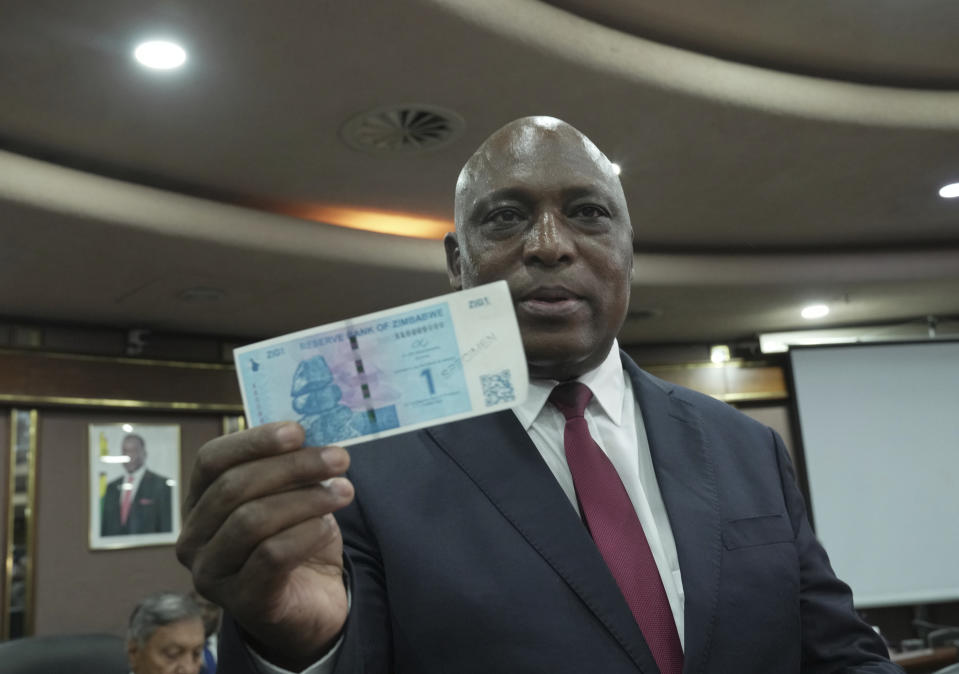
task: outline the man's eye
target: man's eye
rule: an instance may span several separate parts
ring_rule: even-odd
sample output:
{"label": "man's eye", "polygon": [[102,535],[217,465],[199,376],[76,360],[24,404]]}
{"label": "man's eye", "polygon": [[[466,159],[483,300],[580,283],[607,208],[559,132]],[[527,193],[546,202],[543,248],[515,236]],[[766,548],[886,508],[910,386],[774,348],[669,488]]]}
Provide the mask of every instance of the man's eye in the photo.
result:
{"label": "man's eye", "polygon": [[608,217],[609,213],[603,208],[599,206],[588,204],[575,208],[573,214],[575,216],[589,218]]}
{"label": "man's eye", "polygon": [[487,217],[487,221],[499,225],[511,225],[522,221],[524,215],[515,209],[509,208],[504,208],[493,212]]}

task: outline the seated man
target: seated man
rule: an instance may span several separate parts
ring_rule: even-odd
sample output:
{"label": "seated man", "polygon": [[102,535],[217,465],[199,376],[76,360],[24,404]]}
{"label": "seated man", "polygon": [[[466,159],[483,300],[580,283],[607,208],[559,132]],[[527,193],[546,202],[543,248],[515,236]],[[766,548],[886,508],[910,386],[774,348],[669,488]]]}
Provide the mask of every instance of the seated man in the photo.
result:
{"label": "seated man", "polygon": [[189,596],[173,593],[158,593],[150,596],[141,601],[131,615],[128,630],[128,656],[132,674],[165,674],[172,671],[181,674],[198,674],[203,663],[203,652],[205,641],[204,625],[201,608]]}

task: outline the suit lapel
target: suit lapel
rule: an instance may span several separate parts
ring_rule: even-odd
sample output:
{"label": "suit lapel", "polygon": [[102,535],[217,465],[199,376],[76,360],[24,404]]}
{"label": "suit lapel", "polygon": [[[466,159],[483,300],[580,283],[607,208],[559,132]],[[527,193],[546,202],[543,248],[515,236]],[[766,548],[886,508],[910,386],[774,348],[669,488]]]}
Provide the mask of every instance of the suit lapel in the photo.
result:
{"label": "suit lapel", "polygon": [[717,608],[721,559],[721,525],[715,469],[707,449],[701,417],[691,405],[676,398],[670,388],[642,371],[630,359],[623,357],[624,367],[631,378],[635,395],[640,405],[657,479],[676,544],[685,597],[685,672],[702,671],[705,665]]}
{"label": "suit lapel", "polygon": [[595,544],[527,434],[512,412],[503,412],[432,428],[428,432],[453,461],[467,474],[492,503],[579,597],[627,653],[642,673],[653,674],[658,671],[652,656],[628,607]]}

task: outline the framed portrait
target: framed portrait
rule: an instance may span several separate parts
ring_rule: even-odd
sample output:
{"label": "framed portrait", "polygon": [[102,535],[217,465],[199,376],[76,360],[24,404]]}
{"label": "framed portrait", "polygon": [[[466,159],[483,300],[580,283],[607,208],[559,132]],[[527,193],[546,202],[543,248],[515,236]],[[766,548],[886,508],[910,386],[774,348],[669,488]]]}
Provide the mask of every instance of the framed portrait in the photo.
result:
{"label": "framed portrait", "polygon": [[89,540],[91,549],[111,549],[155,545],[174,544],[180,532],[180,426],[174,424],[160,425],[133,423],[89,424]]}

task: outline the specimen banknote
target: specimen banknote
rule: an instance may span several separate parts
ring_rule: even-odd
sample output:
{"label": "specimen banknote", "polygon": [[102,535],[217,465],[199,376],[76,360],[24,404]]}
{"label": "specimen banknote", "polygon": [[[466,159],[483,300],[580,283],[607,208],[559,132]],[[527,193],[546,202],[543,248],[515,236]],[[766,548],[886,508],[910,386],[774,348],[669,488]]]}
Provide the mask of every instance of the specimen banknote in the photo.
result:
{"label": "specimen banknote", "polygon": [[525,400],[528,384],[527,364],[507,283],[501,281],[236,348],[234,356],[247,419],[250,425],[294,419],[304,427],[307,446],[345,445],[513,407]]}

